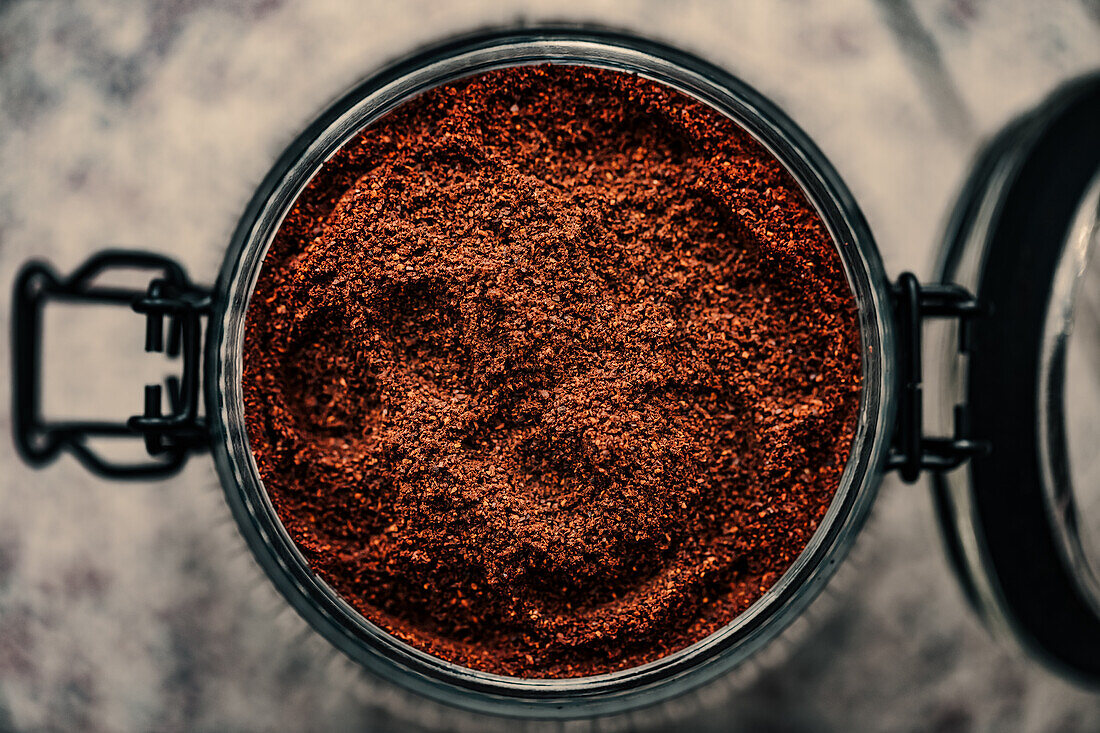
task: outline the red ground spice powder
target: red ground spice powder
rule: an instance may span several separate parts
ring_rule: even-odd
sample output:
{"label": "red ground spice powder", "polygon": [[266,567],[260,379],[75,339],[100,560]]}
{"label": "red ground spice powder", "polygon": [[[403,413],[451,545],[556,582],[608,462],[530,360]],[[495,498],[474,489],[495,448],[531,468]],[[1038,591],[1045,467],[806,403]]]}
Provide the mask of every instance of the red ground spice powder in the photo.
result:
{"label": "red ground spice powder", "polygon": [[610,71],[550,65],[495,71],[432,90],[377,121],[327,162],[286,218],[263,267],[248,315],[243,383],[248,432],[262,478],[281,520],[316,572],[367,618],[415,647],[474,669],[527,677],[570,677],[609,672],[651,661],[701,639],[734,619],[772,585],[805,548],[838,487],[855,431],[861,374],[856,307],[837,252],[822,222],[782,166],[734,123],[700,103],[648,80]]}

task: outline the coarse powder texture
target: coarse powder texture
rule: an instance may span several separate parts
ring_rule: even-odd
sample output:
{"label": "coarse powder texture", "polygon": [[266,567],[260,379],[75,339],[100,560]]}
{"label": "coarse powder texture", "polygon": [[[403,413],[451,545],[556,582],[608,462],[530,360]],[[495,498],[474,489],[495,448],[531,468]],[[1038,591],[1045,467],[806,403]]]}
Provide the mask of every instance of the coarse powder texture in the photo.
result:
{"label": "coarse powder texture", "polygon": [[659,658],[716,632],[761,597],[805,548],[836,492],[853,441],[861,386],[860,339],[854,299],[830,235],[793,180],[767,151],[723,115],[657,83],[612,71],[548,65],[495,71],[434,89],[378,120],[328,161],[288,214],[265,261],[248,314],[243,385],[248,433],[262,478],[279,517],[315,572],[369,619],[414,647],[474,669],[525,677],[575,677],[619,670]]}

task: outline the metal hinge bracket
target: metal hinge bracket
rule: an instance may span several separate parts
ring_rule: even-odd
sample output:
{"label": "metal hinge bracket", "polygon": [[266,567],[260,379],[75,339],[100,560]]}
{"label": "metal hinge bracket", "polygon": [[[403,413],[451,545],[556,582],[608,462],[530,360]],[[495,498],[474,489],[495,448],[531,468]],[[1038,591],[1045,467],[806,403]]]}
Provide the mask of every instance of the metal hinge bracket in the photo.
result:
{"label": "metal hinge bracket", "polygon": [[982,310],[976,298],[963,287],[952,284],[933,284],[921,285],[912,273],[902,273],[893,289],[898,338],[899,400],[894,438],[887,464],[889,470],[897,469],[903,481],[915,482],[923,470],[941,471],[953,469],[973,457],[988,452],[988,443],[969,437],[965,405],[957,405],[954,411],[954,434],[950,437],[931,437],[924,435],[922,395],[922,325],[926,319],[958,319],[959,351],[967,351],[970,321],[981,314]]}

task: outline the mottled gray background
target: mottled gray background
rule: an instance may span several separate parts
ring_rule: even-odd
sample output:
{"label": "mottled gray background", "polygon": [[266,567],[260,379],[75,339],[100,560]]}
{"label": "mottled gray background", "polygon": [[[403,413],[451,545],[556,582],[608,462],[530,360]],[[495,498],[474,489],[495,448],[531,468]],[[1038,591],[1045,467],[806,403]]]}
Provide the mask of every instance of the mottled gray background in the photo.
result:
{"label": "mottled gray background", "polygon": [[[775,99],[815,138],[853,189],[876,233],[889,271],[930,272],[944,219],[979,141],[1069,76],[1100,66],[1100,5],[1094,0],[887,0],[664,3],[657,0],[554,0],[543,2],[318,2],[170,0],[159,2],[0,2],[0,280],[6,293],[18,264],[33,256],[47,257],[66,271],[103,245],[126,245],[174,254],[202,281],[213,281],[235,219],[274,158],[320,107],[362,75],[428,41],[486,25],[568,19],[625,27],[692,50],[741,76]],[[417,703],[366,678],[307,629],[263,579],[231,522],[208,458],[201,457],[170,482],[119,485],[90,478],[68,458],[41,472],[23,467],[11,449],[7,388],[0,398],[0,730],[217,731],[400,729],[402,719],[439,727],[488,725]],[[939,547],[926,487],[887,480],[867,533],[811,618],[738,680],[616,725],[657,725],[670,716],[694,715],[689,728],[773,730],[1100,731],[1100,698],[1075,688],[990,638],[965,607]],[[72,312],[54,317],[47,405],[56,412],[139,412],[141,382],[162,365],[115,355],[139,349],[141,324],[124,316],[102,322]],[[10,382],[6,342],[0,382]],[[0,321],[9,322],[7,295],[0,299]]]}

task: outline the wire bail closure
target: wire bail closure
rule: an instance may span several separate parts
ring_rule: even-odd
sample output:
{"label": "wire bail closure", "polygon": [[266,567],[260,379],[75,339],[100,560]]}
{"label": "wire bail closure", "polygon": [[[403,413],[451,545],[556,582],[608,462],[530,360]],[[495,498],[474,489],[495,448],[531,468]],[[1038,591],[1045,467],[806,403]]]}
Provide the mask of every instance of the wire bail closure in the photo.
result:
{"label": "wire bail closure", "polygon": [[[112,478],[147,478],[173,474],[183,466],[189,453],[206,447],[208,432],[205,418],[199,414],[200,377],[202,365],[202,318],[211,312],[211,293],[190,283],[181,265],[164,256],[123,250],[109,250],[94,255],[65,280],[59,277],[51,266],[40,261],[26,264],[17,276],[13,301],[13,431],[18,452],[32,465],[51,463],[62,451],[68,451],[93,472]],[[47,301],[86,304],[126,305],[146,318],[145,350],[182,358],[180,377],[168,377],[165,385],[155,384],[145,386],[143,414],[121,421],[52,421],[41,415],[42,314]],[[87,444],[89,438],[140,438],[152,460],[135,463],[121,463],[107,459]],[[96,285],[94,281],[108,271],[137,269],[157,272],[146,290]],[[168,392],[169,413],[162,412],[164,386]]]}

